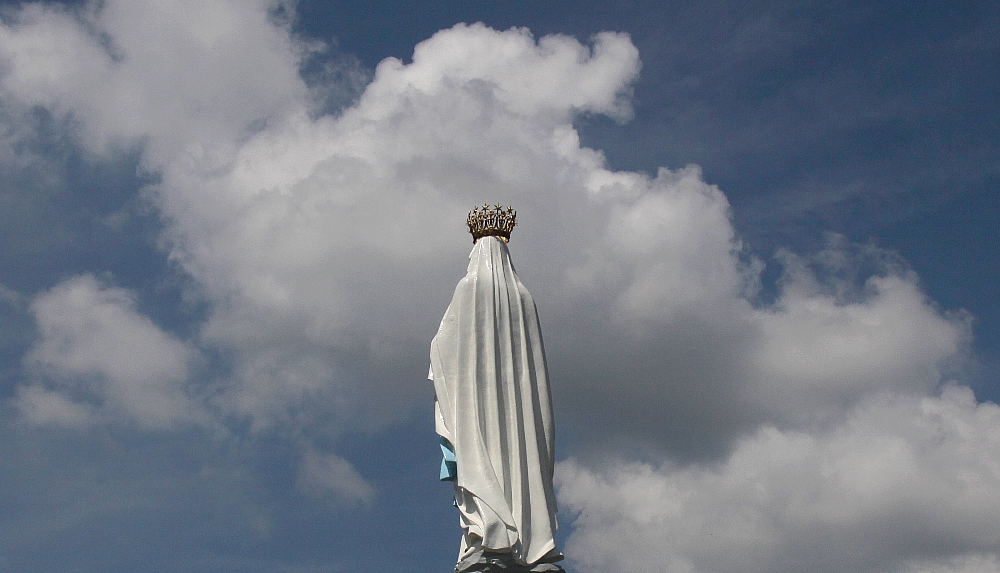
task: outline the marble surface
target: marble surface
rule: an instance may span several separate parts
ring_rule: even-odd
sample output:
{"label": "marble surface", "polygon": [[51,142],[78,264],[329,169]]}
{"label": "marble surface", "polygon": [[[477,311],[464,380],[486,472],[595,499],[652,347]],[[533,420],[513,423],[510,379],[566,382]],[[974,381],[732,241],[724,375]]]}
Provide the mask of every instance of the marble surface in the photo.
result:
{"label": "marble surface", "polygon": [[521,566],[562,558],[554,542],[556,505],[552,484],[554,461],[554,424],[544,349],[534,301],[514,270],[507,243],[491,235],[478,240],[471,253],[467,274],[459,283],[431,346],[431,373],[436,395],[436,431],[453,446],[456,460],[455,499],[463,529],[460,563],[479,550],[508,553]]}

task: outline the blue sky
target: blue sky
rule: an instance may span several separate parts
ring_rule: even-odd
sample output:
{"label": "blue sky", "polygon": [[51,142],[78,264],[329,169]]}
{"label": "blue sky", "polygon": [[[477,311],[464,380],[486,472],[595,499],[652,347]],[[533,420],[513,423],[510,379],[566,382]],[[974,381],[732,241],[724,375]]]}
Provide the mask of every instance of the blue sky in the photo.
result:
{"label": "blue sky", "polygon": [[448,487],[438,482],[426,349],[465,265],[464,213],[484,201],[515,205],[520,217],[510,245],[519,273],[539,304],[555,395],[561,537],[569,571],[1000,572],[1000,438],[1000,318],[997,238],[999,9],[992,3],[747,3],[299,2],[126,2],[3,4],[0,13],[0,398],[0,571],[374,571],[396,566],[449,570],[460,534]]}

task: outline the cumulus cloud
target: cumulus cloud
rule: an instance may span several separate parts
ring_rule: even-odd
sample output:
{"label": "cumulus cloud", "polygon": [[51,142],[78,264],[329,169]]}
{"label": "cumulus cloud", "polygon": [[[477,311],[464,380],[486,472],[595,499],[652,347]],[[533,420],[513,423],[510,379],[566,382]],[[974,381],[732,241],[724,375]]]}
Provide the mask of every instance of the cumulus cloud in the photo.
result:
{"label": "cumulus cloud", "polygon": [[0,32],[0,54],[5,66],[0,88],[6,102],[42,106],[58,117],[71,117],[80,131],[80,142],[88,149],[101,152],[139,138],[146,142],[145,161],[156,167],[184,152],[193,160],[221,160],[254,120],[265,119],[282,108],[305,99],[305,87],[297,73],[298,54],[286,27],[276,26],[267,18],[267,9],[277,4],[269,1],[192,3],[180,1],[149,4],[122,1],[86,4],[76,9],[53,3],[27,3],[16,11],[9,11]]}
{"label": "cumulus cloud", "polygon": [[906,571],[913,573],[993,573],[1000,570],[1000,557],[995,553],[988,554],[972,554],[948,559],[928,560],[917,560],[908,565]]}
{"label": "cumulus cloud", "polygon": [[310,448],[304,454],[297,483],[301,490],[311,496],[321,498],[333,494],[340,502],[371,504],[375,495],[375,490],[368,482],[364,480],[350,462],[335,454],[321,452]]}
{"label": "cumulus cloud", "polygon": [[843,424],[824,432],[809,433],[764,427],[742,440],[722,463],[701,466],[637,463],[610,463],[600,468],[585,467],[571,460],[558,467],[559,494],[563,507],[578,515],[567,552],[582,571],[631,571],[645,569],[698,572],[747,571],[774,572],[995,571],[1000,535],[994,525],[1000,506],[1000,408],[993,404],[978,404],[968,388],[949,387],[938,397],[885,396],[869,400],[852,410]]}
{"label": "cumulus cloud", "polygon": [[[426,354],[427,334],[439,318],[423,301],[444,299],[463,263],[462,213],[485,198],[538,206],[560,200],[542,186],[573,189],[595,169],[605,173],[591,153],[565,141],[575,136],[569,122],[574,111],[624,113],[628,102],[620,97],[638,67],[635,50],[624,35],[599,35],[591,49],[563,36],[536,42],[524,29],[498,32],[477,24],[444,31],[417,47],[410,66],[391,59],[382,63],[359,102],[336,117],[327,116],[314,121],[306,114],[291,115],[242,144],[230,170],[207,176],[182,164],[168,166],[156,191],[160,206],[174,223],[168,231],[173,255],[217,303],[203,333],[207,341],[246,351],[249,361],[264,356],[276,367],[263,385],[244,375],[232,398],[256,419],[271,419],[255,398],[267,387],[297,404],[313,403],[312,394],[327,394],[326,404],[344,417],[359,409],[379,409],[361,418],[371,421],[389,419],[427,390],[416,383],[399,382],[404,373],[352,362],[361,352],[384,364],[406,352]],[[552,84],[548,90],[530,91],[523,82],[537,76]],[[586,91],[563,89],[581,77],[593,84]],[[454,57],[456,43],[468,44],[469,60]],[[350,397],[360,391],[379,396],[378,400]],[[559,99],[556,94],[571,91],[573,96]],[[580,162],[593,167],[580,173]]]}
{"label": "cumulus cloud", "polygon": [[[782,256],[786,269],[781,294],[774,305],[753,315],[761,331],[761,343],[748,369],[753,377],[752,387],[775,415],[790,418],[814,416],[845,407],[869,394],[886,391],[930,393],[955,370],[952,362],[961,355],[970,338],[969,317],[961,313],[942,315],[921,290],[912,273],[883,258],[888,254],[873,248],[851,249],[835,236],[830,246],[807,260],[787,253]],[[845,277],[845,266],[857,268],[866,265],[875,269],[868,277]],[[810,262],[821,269],[819,273],[809,268]]]}
{"label": "cumulus cloud", "polygon": [[[377,494],[343,456],[318,448],[350,432],[383,432],[429,399],[426,348],[462,270],[470,242],[461,225],[468,209],[485,201],[512,204],[520,211],[511,246],[521,275],[537,299],[547,339],[559,421],[573,428],[586,455],[560,466],[560,499],[578,515],[568,552],[584,570],[673,567],[680,571],[800,570],[806,561],[825,571],[954,570],[995,566],[996,538],[978,529],[995,510],[996,406],[977,403],[958,385],[937,396],[968,343],[968,318],[943,313],[922,293],[916,276],[881,250],[851,246],[836,238],[821,253],[782,256],[785,272],[774,304],[760,304],[757,295],[761,266],[737,239],[725,195],[692,166],[649,174],[611,170],[600,151],[584,148],[572,123],[582,112],[629,118],[629,91],[640,70],[638,53],[625,33],[600,33],[589,41],[460,23],[417,45],[411,63],[384,60],[354,105],[317,118],[316,86],[303,81],[298,67],[313,50],[267,14],[273,3],[228,1],[143,3],[109,0],[78,11],[28,3],[0,27],[0,95],[14,107],[41,106],[65,120],[82,147],[107,154],[122,142],[141,145],[143,166],[160,176],[144,195],[163,218],[161,245],[208,311],[192,340],[178,340],[140,314],[132,293],[83,275],[36,296],[32,308],[41,336],[26,360],[31,376],[18,395],[20,410],[32,421],[79,425],[116,417],[163,430],[205,416],[259,433],[301,437],[298,487],[307,494],[365,505]],[[195,346],[221,358],[218,384],[196,401],[189,366]],[[609,447],[657,461],[603,464]]]}
{"label": "cumulus cloud", "polygon": [[[835,421],[856,403],[884,391],[927,393],[957,374],[970,339],[969,317],[961,313],[943,314],[924,295],[915,276],[889,253],[872,247],[855,247],[835,236],[823,251],[803,257],[785,253],[777,300],[770,304],[754,304],[758,264],[741,262],[741,249],[725,216],[728,207],[722,194],[692,174],[671,173],[678,185],[657,190],[660,174],[649,192],[631,208],[631,226],[620,219],[597,245],[588,261],[567,273],[578,281],[571,305],[597,312],[555,317],[571,336],[565,341],[550,336],[555,373],[567,377],[566,397],[594,431],[632,443],[669,444],[677,455],[705,458],[720,454],[734,437],[764,422],[806,428]],[[650,236],[624,244],[621,238],[645,232],[651,220],[662,227]],[[667,227],[671,217],[700,224],[677,223],[685,231],[671,240]]]}
{"label": "cumulus cloud", "polygon": [[185,392],[189,363],[194,358],[192,349],[158,327],[138,312],[133,294],[121,288],[102,286],[92,275],[84,275],[66,281],[37,297],[30,306],[41,336],[24,361],[35,382],[21,388],[17,403],[30,422],[79,425],[106,419],[121,419],[145,427],[159,429],[193,421],[202,413]]}

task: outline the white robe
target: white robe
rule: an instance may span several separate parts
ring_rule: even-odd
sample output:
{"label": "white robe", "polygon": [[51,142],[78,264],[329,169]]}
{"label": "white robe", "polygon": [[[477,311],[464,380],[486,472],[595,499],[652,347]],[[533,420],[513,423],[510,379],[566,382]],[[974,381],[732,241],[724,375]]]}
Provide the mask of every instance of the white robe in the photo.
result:
{"label": "white robe", "polygon": [[490,236],[479,239],[473,248],[466,277],[459,282],[450,305],[431,344],[431,372],[436,394],[436,431],[453,445],[457,461],[456,497],[464,532],[463,549],[510,553],[518,563],[529,565],[561,557],[554,543],[556,505],[552,484],[554,457],[553,417],[544,351],[534,301],[514,272],[506,242]]}

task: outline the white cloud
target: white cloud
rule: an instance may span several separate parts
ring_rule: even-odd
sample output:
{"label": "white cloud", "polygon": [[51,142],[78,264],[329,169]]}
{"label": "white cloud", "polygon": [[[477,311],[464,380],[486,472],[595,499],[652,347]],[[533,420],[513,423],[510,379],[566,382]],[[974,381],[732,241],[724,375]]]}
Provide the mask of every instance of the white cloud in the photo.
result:
{"label": "white cloud", "polygon": [[91,3],[75,10],[56,4],[30,3],[7,13],[7,25],[0,26],[0,57],[4,65],[0,93],[8,100],[43,106],[59,117],[72,116],[81,130],[81,141],[86,148],[98,152],[142,138],[147,144],[145,160],[155,169],[166,161],[186,159],[207,168],[226,162],[239,138],[244,137],[254,120],[265,119],[289,106],[301,105],[308,93],[296,70],[299,53],[286,28],[272,24],[265,10],[276,3],[264,0],[251,2],[231,1],[197,2],[178,0],[151,3],[122,1]]}
{"label": "white cloud", "polygon": [[21,388],[17,404],[31,422],[76,425],[108,418],[123,418],[140,426],[159,429],[194,421],[200,414],[183,389],[194,352],[185,344],[160,329],[137,311],[133,294],[121,288],[103,286],[90,274],[67,280],[35,298],[30,306],[39,330],[39,339],[25,359],[27,368],[36,382]]}
{"label": "white cloud", "polygon": [[566,551],[583,571],[629,571],[649,569],[706,573],[732,571],[788,572],[995,571],[1000,538],[995,524],[1000,502],[1000,406],[977,403],[967,387],[947,387],[941,397],[918,398],[887,394],[854,408],[844,423],[824,432],[808,433],[764,427],[741,441],[721,464],[702,466],[655,465],[640,463],[609,464],[598,470],[568,460],[557,471],[561,506],[579,515]]}
{"label": "white cloud", "polygon": [[73,427],[82,427],[91,423],[97,418],[92,405],[81,402],[74,402],[63,393],[58,391],[48,390],[36,384],[20,387],[17,395],[16,404],[27,420],[34,424],[52,424]]}
{"label": "white cloud", "polygon": [[[780,297],[774,306],[753,316],[763,336],[751,366],[753,390],[759,393],[762,406],[785,418],[816,416],[848,406],[864,396],[885,390],[931,392],[942,382],[948,360],[960,354],[969,340],[969,318],[964,315],[943,316],[927,299],[911,273],[882,264],[874,275],[857,285],[831,279],[821,282],[801,258],[785,254],[786,277]],[[828,272],[839,270],[829,259],[857,264],[865,262],[866,256],[833,245],[813,258],[822,261]]]}
{"label": "white cloud", "polygon": [[404,66],[398,60],[390,58],[379,64],[374,85],[369,87],[362,105],[371,105],[375,117],[384,117],[391,113],[392,107],[381,108],[376,102],[389,103],[410,90],[433,96],[477,81],[497,103],[514,114],[527,116],[552,113],[567,120],[570,111],[591,111],[625,119],[631,115],[631,103],[628,98],[628,85],[639,70],[638,53],[626,35],[606,32],[596,35],[592,49],[581,45],[575,38],[557,35],[546,36],[536,41],[527,29],[513,29],[499,34],[480,24],[468,25],[460,24],[419,44],[414,50],[412,66]]}
{"label": "white cloud", "polygon": [[676,312],[694,307],[703,310],[720,303],[732,311],[734,301],[740,296],[743,278],[733,256],[739,248],[730,223],[728,202],[719,189],[704,182],[700,168],[692,166],[675,172],[662,168],[655,180],[632,183],[628,199],[616,202],[605,230],[604,246],[608,248],[603,266],[617,265],[614,274],[626,280],[614,305],[627,321],[668,320]]}
{"label": "white cloud", "polygon": [[320,498],[331,494],[342,502],[371,505],[376,493],[374,487],[365,481],[349,461],[335,454],[322,452],[310,448],[304,453],[298,476],[298,487],[310,496]]}
{"label": "white cloud", "polygon": [[[216,310],[204,330],[205,340],[242,349],[249,363],[281,364],[259,385],[252,376],[242,376],[233,404],[246,405],[254,418],[270,418],[260,392],[296,405],[302,402],[304,380],[311,380],[328,405],[346,416],[359,409],[378,412],[357,417],[368,421],[391,420],[428,389],[417,380],[399,383],[397,374],[379,370],[359,381],[347,354],[370,353],[376,362],[387,362],[407,346],[426,354],[427,334],[438,319],[424,301],[442,299],[452,288],[468,239],[462,236],[463,212],[486,197],[536,207],[539,212],[558,198],[549,192],[575,193],[596,168],[591,152],[565,144],[571,115],[576,109],[623,114],[627,102],[620,97],[639,65],[627,36],[607,34],[596,37],[592,50],[561,36],[535,42],[525,30],[498,32],[477,24],[444,31],[417,47],[412,65],[384,61],[357,105],[337,116],[313,120],[305,113],[290,115],[249,139],[238,151],[232,169],[207,176],[181,163],[169,165],[157,191],[160,206],[174,223],[169,231],[174,256],[204,287]],[[536,75],[556,84],[548,93],[533,93],[523,83]],[[587,90],[561,90],[557,87],[587,77]],[[457,44],[467,45],[468,60],[454,57]]]}
{"label": "white cloud", "polygon": [[995,573],[1000,571],[1000,557],[995,553],[990,554],[974,554],[958,556],[950,559],[928,560],[917,560],[907,565],[902,569],[908,573]]}

